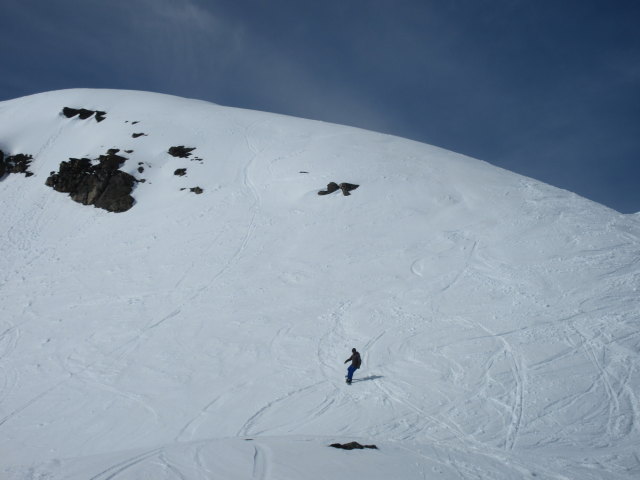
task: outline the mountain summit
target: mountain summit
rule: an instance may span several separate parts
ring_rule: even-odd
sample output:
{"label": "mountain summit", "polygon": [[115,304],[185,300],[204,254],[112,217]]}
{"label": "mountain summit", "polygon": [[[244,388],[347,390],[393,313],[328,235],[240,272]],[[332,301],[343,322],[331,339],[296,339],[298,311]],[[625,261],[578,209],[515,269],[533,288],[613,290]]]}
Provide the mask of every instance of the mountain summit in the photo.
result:
{"label": "mountain summit", "polygon": [[[532,478],[631,479],[639,476],[640,306],[640,220],[637,215],[623,215],[571,193],[452,152],[400,138],[347,127],[151,93],[108,90],[65,90],[0,102],[0,305],[0,470],[2,478],[228,478],[320,479],[329,478]],[[350,386],[343,381],[352,346],[361,351],[363,363]],[[357,442],[378,448],[351,451],[329,448],[328,444]]]}

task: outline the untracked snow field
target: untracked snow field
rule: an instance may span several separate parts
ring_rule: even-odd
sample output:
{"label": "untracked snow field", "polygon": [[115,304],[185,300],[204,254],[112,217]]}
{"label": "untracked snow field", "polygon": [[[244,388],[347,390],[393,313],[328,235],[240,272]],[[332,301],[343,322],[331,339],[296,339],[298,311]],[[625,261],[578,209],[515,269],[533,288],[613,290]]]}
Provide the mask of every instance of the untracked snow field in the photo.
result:
{"label": "untracked snow field", "polygon": [[[0,479],[390,479],[640,479],[640,217],[619,213],[570,193],[467,157],[413,141],[352,128],[150,93],[108,90],[64,90],[0,103],[0,149],[6,155],[31,154],[30,177],[13,172],[0,178]],[[114,213],[77,203],[44,183],[68,158],[94,158],[116,148],[127,160],[120,169],[142,180],[133,190],[134,206],[126,212]],[[362,352],[363,364],[350,386],[343,381],[352,346]],[[105,121],[64,117],[63,107],[106,111]],[[350,194],[316,195],[331,182],[359,184]],[[328,447],[332,442],[374,444],[379,448],[347,451]],[[168,155],[171,146],[195,148],[188,159]]]}

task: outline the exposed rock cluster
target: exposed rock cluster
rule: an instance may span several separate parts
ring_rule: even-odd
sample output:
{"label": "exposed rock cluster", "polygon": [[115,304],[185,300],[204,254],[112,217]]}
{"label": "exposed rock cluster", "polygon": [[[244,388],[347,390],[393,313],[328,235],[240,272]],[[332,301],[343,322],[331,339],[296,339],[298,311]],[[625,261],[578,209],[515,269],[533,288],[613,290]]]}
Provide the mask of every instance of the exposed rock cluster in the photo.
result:
{"label": "exposed rock cluster", "polygon": [[99,122],[103,121],[106,117],[106,111],[101,111],[89,110],[84,108],[76,109],[77,108],[64,107],[62,111],[63,115],[69,118],[77,116],[81,119],[87,119],[95,115],[95,121]]}
{"label": "exposed rock cluster", "polygon": [[[74,158],[61,162],[57,172],[52,171],[44,184],[57,191],[69,194],[72,200],[85,205],[91,205],[113,212],[123,212],[128,210],[136,203],[131,194],[136,183],[144,183],[146,179],[137,179],[119,168],[128,159],[118,154],[119,149],[109,149],[107,153],[94,160],[87,158]],[[7,156],[0,149],[0,179],[9,173],[22,173],[28,177],[34,174],[28,169],[33,159],[32,155],[22,154]],[[82,120],[93,118],[98,122],[105,120],[108,112],[83,108],[76,108],[64,106],[61,115]],[[167,152],[172,157],[185,158],[202,163],[202,159],[191,154],[196,148],[179,145],[170,147]],[[199,185],[188,189],[191,193],[202,194],[204,190]],[[179,168],[173,173],[177,176],[186,176],[187,168]],[[144,162],[138,162],[136,170],[141,174],[145,171]],[[133,138],[147,136],[147,132],[132,133]],[[128,122],[124,122],[138,125],[139,121]],[[130,154],[134,150],[124,150]]]}
{"label": "exposed rock cluster", "polygon": [[58,192],[68,193],[73,200],[84,205],[92,205],[113,212],[124,212],[133,206],[135,199],[130,195],[137,179],[127,173],[118,169],[127,159],[117,154],[119,149],[110,149],[106,155],[101,155],[95,165],[89,158],[71,158],[67,161],[62,161],[58,172],[51,172],[50,177],[44,182]]}
{"label": "exposed rock cluster", "polygon": [[28,169],[33,159],[32,155],[22,154],[21,153],[11,156],[4,157],[4,153],[0,150],[0,179],[6,174],[15,173],[23,173],[27,177],[34,175]]}

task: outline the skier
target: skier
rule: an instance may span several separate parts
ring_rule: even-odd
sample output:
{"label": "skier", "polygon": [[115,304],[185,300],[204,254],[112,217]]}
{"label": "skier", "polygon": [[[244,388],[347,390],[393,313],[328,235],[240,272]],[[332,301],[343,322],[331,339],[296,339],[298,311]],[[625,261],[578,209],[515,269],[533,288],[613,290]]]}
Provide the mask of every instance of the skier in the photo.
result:
{"label": "skier", "polygon": [[361,360],[360,353],[354,348],[352,348],[352,353],[351,357],[344,361],[345,364],[350,361],[352,362],[347,371],[346,381],[347,385],[352,383],[352,377],[355,371],[360,368],[361,364]]}

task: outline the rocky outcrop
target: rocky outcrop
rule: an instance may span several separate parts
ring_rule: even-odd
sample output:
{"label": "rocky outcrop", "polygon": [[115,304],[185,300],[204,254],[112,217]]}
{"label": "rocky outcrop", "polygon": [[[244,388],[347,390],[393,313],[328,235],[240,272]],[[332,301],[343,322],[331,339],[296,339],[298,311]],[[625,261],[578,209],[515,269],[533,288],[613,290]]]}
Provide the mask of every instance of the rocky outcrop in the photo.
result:
{"label": "rocky outcrop", "polygon": [[168,153],[173,156],[175,157],[182,158],[188,158],[191,154],[192,151],[195,150],[195,147],[191,148],[183,146],[173,146],[169,148]]}
{"label": "rocky outcrop", "polygon": [[339,185],[339,186],[344,196],[346,196],[350,195],[350,191],[357,189],[360,186],[358,185],[344,182]]}
{"label": "rocky outcrop", "polygon": [[344,196],[349,196],[350,194],[349,192],[358,188],[360,186],[358,185],[345,182],[338,184],[334,182],[330,182],[327,186],[327,190],[322,190],[318,192],[318,195],[325,195],[330,194],[338,190],[341,190]]}
{"label": "rocky outcrop", "polygon": [[111,148],[106,155],[99,156],[97,165],[87,158],[71,158],[67,161],[62,161],[58,172],[51,172],[50,177],[46,180],[45,184],[57,191],[69,194],[73,201],[86,205],[93,205],[111,212],[123,212],[128,210],[135,204],[131,193],[136,182],[135,178],[129,174],[118,169],[127,159],[117,154],[119,150]]}
{"label": "rocky outcrop", "polygon": [[28,169],[33,159],[32,155],[22,154],[21,153],[11,156],[4,157],[4,153],[0,149],[0,179],[6,174],[17,173],[21,173],[28,177],[32,176],[34,174]]}
{"label": "rocky outcrop", "polygon": [[339,188],[338,184],[334,182],[330,182],[327,186],[326,190],[322,190],[318,192],[318,195],[325,195],[330,194],[338,190]]}
{"label": "rocky outcrop", "polygon": [[357,442],[353,441],[355,442],[344,443],[346,444],[335,443],[330,445],[331,447],[348,450],[359,449],[377,449],[377,445],[362,445]]}
{"label": "rocky outcrop", "polygon": [[187,169],[185,168],[179,168],[174,171],[174,175],[179,176],[185,176],[187,172]]}
{"label": "rocky outcrop", "polygon": [[64,107],[62,111],[63,115],[68,118],[72,118],[76,116],[83,120],[87,119],[95,115],[95,121],[99,122],[103,121],[106,117],[106,112],[102,111],[89,110],[84,108],[79,109],[68,107]]}

